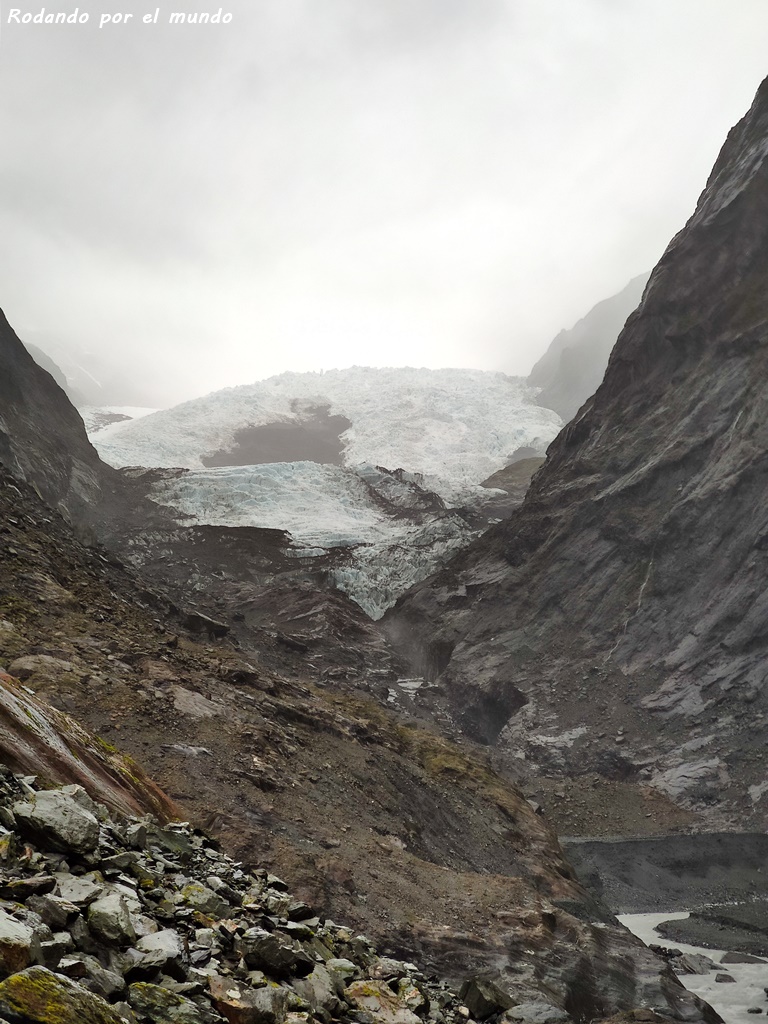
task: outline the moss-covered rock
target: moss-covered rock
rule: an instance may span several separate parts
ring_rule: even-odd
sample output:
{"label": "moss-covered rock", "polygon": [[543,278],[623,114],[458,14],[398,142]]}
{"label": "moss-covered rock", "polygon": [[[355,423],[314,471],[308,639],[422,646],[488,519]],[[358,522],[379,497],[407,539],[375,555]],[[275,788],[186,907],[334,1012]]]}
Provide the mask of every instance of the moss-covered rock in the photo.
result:
{"label": "moss-covered rock", "polygon": [[0,1015],[5,1019],[22,1021],[26,1024],[125,1024],[124,1019],[104,1000],[66,978],[55,974],[43,967],[35,966],[10,976],[0,984]]}
{"label": "moss-covered rock", "polygon": [[139,982],[131,985],[129,989],[129,1002],[137,1017],[142,1020],[146,1019],[154,1024],[207,1024],[216,1017],[203,1010],[190,1000],[163,987],[148,983]]}

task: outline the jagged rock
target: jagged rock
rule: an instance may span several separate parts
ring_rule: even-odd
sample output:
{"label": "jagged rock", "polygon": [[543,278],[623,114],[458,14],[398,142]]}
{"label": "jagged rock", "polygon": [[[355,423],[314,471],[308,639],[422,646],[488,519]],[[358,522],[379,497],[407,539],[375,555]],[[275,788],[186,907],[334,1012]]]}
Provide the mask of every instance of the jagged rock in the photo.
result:
{"label": "jagged rock", "polygon": [[[525,769],[534,774],[538,765],[578,779],[599,760],[590,731],[576,737],[556,765],[548,741],[584,725],[613,730],[629,706],[633,725],[620,752],[630,761],[651,749],[663,776],[687,756],[680,746],[681,722],[690,736],[716,735],[715,750],[702,750],[697,777],[678,778],[672,799],[710,822],[729,820],[747,829],[765,829],[768,813],[763,765],[752,752],[766,743],[765,664],[768,642],[762,610],[767,532],[753,513],[765,499],[763,462],[768,434],[768,392],[754,383],[766,379],[765,351],[761,343],[768,320],[765,183],[768,172],[768,81],[763,82],[747,115],[730,131],[692,216],[668,246],[614,348],[602,383],[555,439],[519,510],[482,536],[438,574],[411,589],[384,622],[395,645],[450,699],[458,724],[473,738],[525,756]],[[605,834],[632,830],[632,801],[611,808]],[[569,823],[588,834],[606,808],[604,800],[589,814],[574,814]],[[471,597],[451,606],[439,599],[463,587]],[[531,743],[536,721],[547,722],[544,743]]]}
{"label": "jagged rock", "polygon": [[345,995],[349,1003],[361,1011],[370,1013],[376,1021],[382,1024],[419,1024],[420,1018],[407,1007],[385,982],[362,980],[353,983],[347,987]]}
{"label": "jagged rock", "polygon": [[124,897],[118,893],[110,893],[91,904],[88,911],[88,926],[93,936],[107,944],[113,946],[127,945],[134,942],[136,938],[136,933],[128,906]]}
{"label": "jagged rock", "polygon": [[489,979],[477,978],[471,978],[466,981],[460,990],[459,997],[475,1019],[483,1020],[495,1014],[509,1009],[513,1004],[514,1000],[494,982]]}
{"label": "jagged rock", "polygon": [[10,900],[24,902],[37,895],[42,895],[52,892],[56,885],[56,878],[46,875],[37,875],[29,878],[14,878],[3,880],[0,884],[0,897]]}
{"label": "jagged rock", "polygon": [[194,1002],[163,987],[147,983],[139,982],[132,984],[129,988],[128,1002],[139,1018],[144,1018],[155,1024],[205,1024],[209,1019]]}
{"label": "jagged rock", "polygon": [[502,1020],[513,1022],[517,1024],[561,1024],[571,1020],[569,1014],[561,1008],[542,1002],[526,1002],[518,1005],[506,1011]]}
{"label": "jagged rock", "polygon": [[74,876],[67,874],[58,874],[57,879],[57,886],[56,895],[63,900],[80,908],[88,906],[101,896],[105,887],[89,876]]}
{"label": "jagged rock", "polygon": [[213,1003],[230,1024],[281,1024],[286,1018],[291,995],[288,989],[277,986],[270,986],[257,989],[250,989],[229,978],[214,976],[209,979],[210,992]]}
{"label": "jagged rock", "polygon": [[124,1020],[105,1000],[71,981],[40,966],[35,966],[10,976],[0,983],[0,1014],[4,1019],[22,1024],[124,1024]]}
{"label": "jagged rock", "polygon": [[0,971],[3,977],[23,970],[33,964],[39,963],[42,955],[39,939],[32,928],[14,919],[4,911],[0,909]]}
{"label": "jagged rock", "polygon": [[311,957],[298,945],[259,928],[251,928],[236,940],[236,948],[249,968],[265,970],[277,977],[286,977],[292,975],[300,977],[308,975],[313,969],[315,965]]}
{"label": "jagged rock", "polygon": [[22,833],[54,850],[83,855],[95,851],[99,840],[99,823],[96,817],[68,795],[56,790],[38,792],[31,801],[14,803],[13,812]]}
{"label": "jagged rock", "polygon": [[227,901],[205,885],[197,882],[191,882],[181,890],[181,894],[187,904],[201,913],[213,918],[224,918],[230,916],[232,911]]}
{"label": "jagged rock", "polygon": [[323,965],[316,965],[312,971],[306,977],[293,979],[291,983],[293,989],[311,1008],[314,1014],[328,1019],[341,1008],[340,997],[344,990],[343,982],[340,976],[333,976]]}
{"label": "jagged rock", "polygon": [[735,983],[735,979],[730,975],[726,973],[718,973],[715,978],[715,982],[720,983]]}

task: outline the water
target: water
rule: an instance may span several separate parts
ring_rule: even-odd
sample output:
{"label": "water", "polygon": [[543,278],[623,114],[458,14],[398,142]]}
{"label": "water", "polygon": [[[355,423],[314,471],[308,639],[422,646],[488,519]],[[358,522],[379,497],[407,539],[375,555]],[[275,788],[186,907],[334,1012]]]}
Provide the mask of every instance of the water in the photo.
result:
{"label": "water", "polygon": [[[768,1011],[768,997],[764,990],[768,985],[768,963],[755,964],[726,964],[705,975],[682,975],[679,980],[691,991],[700,996],[716,1010],[727,1024],[757,1024]],[[683,952],[703,954],[719,965],[722,957],[727,951],[700,947],[663,938],[655,930],[656,926],[663,921],[684,919],[689,916],[688,912],[668,912],[625,915],[620,915],[618,920],[646,944],[653,943],[678,949]],[[719,983],[714,980],[717,973],[726,973],[735,979],[735,983]],[[764,1012],[760,1015],[747,1013],[749,1007],[760,1007]]]}

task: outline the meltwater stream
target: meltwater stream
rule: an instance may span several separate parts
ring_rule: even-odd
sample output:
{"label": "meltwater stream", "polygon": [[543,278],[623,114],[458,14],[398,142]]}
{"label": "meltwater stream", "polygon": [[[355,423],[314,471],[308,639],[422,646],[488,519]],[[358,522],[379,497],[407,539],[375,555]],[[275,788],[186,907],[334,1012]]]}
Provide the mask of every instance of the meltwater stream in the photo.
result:
{"label": "meltwater stream", "polygon": [[[763,1015],[768,1011],[768,996],[765,990],[768,985],[768,962],[756,964],[720,964],[721,958],[727,951],[691,945],[663,938],[654,929],[663,921],[686,919],[689,912],[667,912],[618,915],[619,921],[645,943],[673,947],[685,953],[695,953],[708,957],[718,965],[718,969],[703,975],[681,975],[680,980],[686,988],[700,996],[716,1010],[727,1024],[754,1024],[762,1018],[754,1012],[758,1007]],[[716,974],[728,974],[735,982],[716,982]]]}

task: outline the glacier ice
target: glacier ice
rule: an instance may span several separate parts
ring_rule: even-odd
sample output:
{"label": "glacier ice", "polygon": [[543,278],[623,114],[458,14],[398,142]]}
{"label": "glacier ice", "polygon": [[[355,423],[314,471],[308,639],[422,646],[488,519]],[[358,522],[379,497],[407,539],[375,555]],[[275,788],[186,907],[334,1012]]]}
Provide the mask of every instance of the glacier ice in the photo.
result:
{"label": "glacier ice", "polygon": [[[335,570],[335,584],[376,619],[409,587],[438,568],[477,533],[455,509],[471,506],[490,493],[478,485],[508,463],[515,450],[526,446],[541,452],[562,426],[557,414],[533,404],[535,392],[520,378],[476,370],[354,367],[322,373],[287,373],[253,384],[224,390],[142,418],[113,423],[90,434],[102,458],[116,467],[138,466],[187,469],[154,483],[152,499],[171,507],[188,522],[287,530],[302,554],[336,548],[348,548],[346,563]],[[202,460],[235,447],[237,434],[248,428],[301,420],[312,409],[323,408],[353,423],[341,434],[343,466],[303,461],[206,468]]]}

